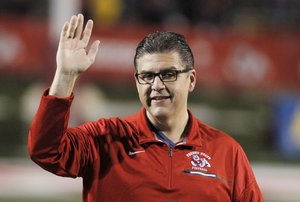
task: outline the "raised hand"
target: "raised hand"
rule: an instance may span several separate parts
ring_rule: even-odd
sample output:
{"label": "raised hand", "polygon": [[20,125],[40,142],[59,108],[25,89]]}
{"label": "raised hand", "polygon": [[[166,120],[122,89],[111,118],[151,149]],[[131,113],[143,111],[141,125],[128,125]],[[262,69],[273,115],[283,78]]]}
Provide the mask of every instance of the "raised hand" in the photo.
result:
{"label": "raised hand", "polygon": [[57,67],[54,79],[50,88],[49,95],[53,95],[59,97],[65,97],[70,96],[74,86],[76,80],[79,75],[90,67],[94,62],[97,54],[100,41],[98,40],[94,41],[91,45],[89,51],[87,48],[91,35],[93,27],[93,21],[89,19],[84,28],[84,18],[82,14],[79,15],[71,17],[70,21],[65,23],[61,32],[57,55],[56,54]]}
{"label": "raised hand", "polygon": [[93,27],[93,21],[89,19],[83,31],[84,18],[82,14],[77,15],[79,16],[71,16],[70,22],[66,22],[63,27],[60,38],[57,54],[56,58],[58,71],[64,74],[79,74],[83,72],[90,67],[95,60],[96,55],[98,51],[98,47],[100,42],[97,40],[92,43],[91,47],[88,51],[87,48],[91,35]]}

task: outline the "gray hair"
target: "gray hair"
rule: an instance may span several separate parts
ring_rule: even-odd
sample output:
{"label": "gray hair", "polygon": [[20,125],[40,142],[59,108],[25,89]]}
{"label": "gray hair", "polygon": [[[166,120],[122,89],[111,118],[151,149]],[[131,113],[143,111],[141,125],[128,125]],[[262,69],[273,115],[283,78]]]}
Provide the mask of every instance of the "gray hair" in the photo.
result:
{"label": "gray hair", "polygon": [[173,51],[178,52],[180,56],[182,61],[186,64],[187,68],[193,69],[194,67],[194,59],[193,54],[183,35],[173,32],[154,32],[154,33],[147,35],[138,45],[136,49],[136,53],[134,59],[134,64],[136,72],[137,70],[137,60],[145,54],[160,53],[169,52]]}

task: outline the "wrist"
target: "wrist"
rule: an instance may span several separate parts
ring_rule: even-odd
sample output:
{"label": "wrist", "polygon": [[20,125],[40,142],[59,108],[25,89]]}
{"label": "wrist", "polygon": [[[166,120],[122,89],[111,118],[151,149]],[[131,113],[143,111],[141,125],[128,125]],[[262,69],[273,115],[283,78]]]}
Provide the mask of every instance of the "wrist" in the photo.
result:
{"label": "wrist", "polygon": [[77,78],[78,78],[78,74],[68,73],[64,73],[56,71],[54,78],[49,91],[49,95],[52,95],[58,97],[68,97],[70,96],[72,92]]}

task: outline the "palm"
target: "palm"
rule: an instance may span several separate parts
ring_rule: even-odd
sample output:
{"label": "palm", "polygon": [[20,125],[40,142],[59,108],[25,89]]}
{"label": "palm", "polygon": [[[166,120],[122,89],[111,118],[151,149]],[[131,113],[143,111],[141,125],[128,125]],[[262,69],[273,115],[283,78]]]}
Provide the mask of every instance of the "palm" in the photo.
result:
{"label": "palm", "polygon": [[86,51],[83,45],[80,41],[76,41],[72,40],[73,41],[67,41],[59,47],[57,54],[57,64],[58,66],[63,68],[62,70],[65,72],[72,72],[76,73],[77,72],[79,73],[84,71],[90,66],[92,62],[88,56]]}

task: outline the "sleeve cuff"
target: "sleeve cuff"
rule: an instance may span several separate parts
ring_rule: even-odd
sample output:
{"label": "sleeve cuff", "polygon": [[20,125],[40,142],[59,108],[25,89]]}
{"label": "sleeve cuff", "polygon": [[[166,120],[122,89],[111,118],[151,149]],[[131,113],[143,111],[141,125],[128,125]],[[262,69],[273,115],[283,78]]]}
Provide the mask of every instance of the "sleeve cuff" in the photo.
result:
{"label": "sleeve cuff", "polygon": [[71,96],[67,97],[61,98],[51,95],[49,95],[49,93],[50,87],[46,88],[48,89],[45,89],[42,95],[42,99],[44,100],[55,101],[62,102],[68,104],[72,102],[74,98],[74,93],[72,92]]}

